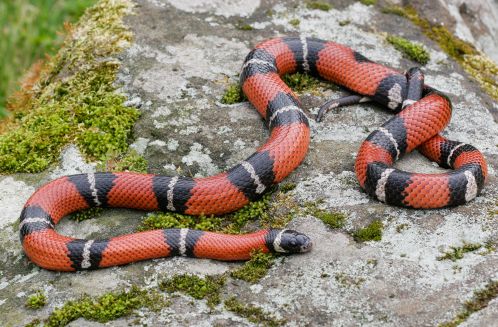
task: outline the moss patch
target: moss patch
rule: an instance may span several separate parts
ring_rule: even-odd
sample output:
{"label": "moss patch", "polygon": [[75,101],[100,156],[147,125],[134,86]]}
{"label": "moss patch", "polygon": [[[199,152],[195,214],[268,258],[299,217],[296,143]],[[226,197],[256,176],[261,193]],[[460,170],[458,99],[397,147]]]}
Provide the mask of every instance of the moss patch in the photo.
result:
{"label": "moss patch", "polygon": [[240,20],[236,23],[235,27],[239,30],[246,31],[250,31],[254,29],[251,25],[247,23],[242,20]]}
{"label": "moss patch", "polygon": [[135,150],[131,149],[124,154],[118,155],[112,155],[104,159],[101,164],[97,167],[99,171],[127,172],[147,173],[148,163],[146,159],[141,155],[139,155]]}
{"label": "moss patch", "polygon": [[423,65],[427,64],[430,60],[430,56],[427,50],[421,45],[410,41],[402,37],[392,35],[388,35],[386,40],[394,46],[397,50],[401,52],[410,59]]}
{"label": "moss patch", "polygon": [[350,24],[352,22],[348,19],[344,20],[339,21],[339,25],[341,26],[345,26]]}
{"label": "moss patch", "polygon": [[444,260],[448,260],[455,261],[463,258],[465,253],[474,252],[484,247],[483,246],[482,244],[474,243],[465,243],[463,246],[459,247],[450,247],[450,251],[445,252],[442,256],[437,257],[437,260],[441,261]]}
{"label": "moss patch", "polygon": [[224,216],[222,219],[230,221],[229,225],[223,229],[223,232],[230,233],[240,233],[247,223],[259,219],[263,221],[268,220],[269,213],[268,210],[270,206],[270,202],[272,195],[275,190],[273,189],[267,193],[259,200],[251,202],[239,210],[233,213]]}
{"label": "moss patch", "polygon": [[313,9],[325,11],[328,11],[333,8],[332,7],[331,5],[325,2],[317,1],[309,1],[306,3],[306,7],[309,9]]}
{"label": "moss patch", "polygon": [[138,231],[142,231],[158,229],[175,228],[187,228],[198,229],[208,231],[220,231],[224,233],[235,234],[241,233],[243,228],[250,222],[259,219],[265,221],[269,220],[269,215],[268,211],[272,194],[272,190],[259,200],[251,202],[239,210],[233,213],[218,217],[212,216],[194,216],[183,214],[168,212],[159,212],[150,214],[142,220],[141,224],[137,228]]}
{"label": "moss patch", "polygon": [[438,326],[442,327],[455,327],[464,322],[471,314],[481,310],[487,307],[488,303],[492,300],[498,297],[498,281],[490,281],[484,288],[480,290],[475,291],[473,297],[469,300],[464,303],[464,308],[452,321],[443,323]]}
{"label": "moss patch", "polygon": [[41,320],[39,319],[34,319],[29,323],[24,326],[25,327],[34,327],[41,326]]}
{"label": "moss patch", "polygon": [[101,215],[104,211],[104,209],[100,207],[95,207],[87,209],[71,214],[70,218],[79,222],[86,220],[95,218]]}
{"label": "moss patch", "polygon": [[227,89],[221,99],[221,103],[226,104],[233,104],[242,102],[247,100],[243,92],[242,93],[242,89],[238,83],[234,83],[234,84],[229,85]]}
{"label": "moss patch", "polygon": [[367,6],[369,6],[377,4],[377,0],[360,0],[361,3]]}
{"label": "moss patch", "polygon": [[300,24],[300,20],[296,18],[292,19],[289,21],[289,25],[290,24],[295,27],[299,26]]}
{"label": "moss patch", "polygon": [[32,309],[38,309],[46,305],[47,300],[45,295],[40,291],[39,291],[34,294],[30,295],[27,299],[25,303],[25,307]]}
{"label": "moss patch", "polygon": [[429,38],[437,43],[445,53],[461,64],[466,71],[475,78],[487,93],[496,100],[498,99],[498,65],[491,60],[488,56],[478,50],[471,44],[453,35],[445,26],[432,24],[426,19],[420,16],[412,6],[389,6],[382,9],[383,13],[395,14],[406,18],[410,20],[416,25],[421,28],[422,32]]}
{"label": "moss patch", "polygon": [[136,231],[143,231],[159,229],[176,228],[186,228],[197,229],[207,231],[215,231],[221,229],[222,223],[222,219],[218,217],[193,216],[170,212],[158,212],[147,215],[141,222]]}
{"label": "moss patch", "polygon": [[396,226],[396,231],[397,233],[401,233],[401,232],[409,227],[410,226],[406,223],[403,223]]}
{"label": "moss patch", "polygon": [[342,273],[337,273],[335,276],[335,280],[341,285],[345,287],[350,287],[354,286],[355,287],[359,287],[363,282],[364,284],[365,279],[361,277],[355,278],[357,277],[348,276],[347,274],[340,272]]}
{"label": "moss patch", "polygon": [[222,288],[225,284],[225,276],[206,276],[204,279],[195,275],[185,274],[183,275],[179,275],[167,280],[161,282],[159,286],[161,290],[171,292],[182,292],[196,299],[207,299],[207,303],[209,307],[214,308],[214,306],[220,303],[220,293]]}
{"label": "moss patch", "polygon": [[254,251],[251,256],[251,259],[243,264],[243,266],[230,272],[231,277],[249,282],[250,283],[257,283],[260,279],[266,275],[269,269],[273,264],[275,259],[275,255],[268,253],[264,253],[260,251]]}
{"label": "moss patch", "polygon": [[116,293],[109,293],[96,298],[85,296],[78,300],[73,301],[69,301],[60,308],[56,309],[51,313],[46,322],[46,326],[64,326],[79,318],[83,318],[87,320],[97,321],[104,323],[128,315],[138,308],[147,307],[152,309],[156,309],[163,304],[162,297],[158,293],[142,290],[134,286],[128,291],[124,291]]}
{"label": "moss patch", "polygon": [[279,185],[279,191],[283,193],[287,193],[295,189],[297,185],[294,183],[283,183]]}
{"label": "moss patch", "polygon": [[464,56],[463,62],[462,64],[465,70],[475,77],[488,94],[498,101],[498,65],[487,56],[482,54],[472,55]]}
{"label": "moss patch", "polygon": [[245,318],[254,323],[259,325],[272,327],[276,326],[280,326],[285,324],[285,320],[280,320],[276,318],[262,309],[258,307],[250,305],[245,304],[241,302],[235,297],[230,297],[232,298],[227,299],[224,303],[226,309],[235,313],[240,316]]}
{"label": "moss patch", "polygon": [[119,64],[106,58],[120,51],[130,43],[131,35],[122,24],[122,17],[131,11],[132,4],[125,0],[114,1],[108,0],[101,0],[98,4],[89,9],[67,37],[63,47],[44,69],[38,82],[31,90],[25,90],[18,103],[11,104],[16,116],[9,126],[2,128],[7,131],[0,137],[0,172],[6,173],[19,172],[40,172],[56,161],[63,146],[69,143],[76,143],[84,154],[90,159],[101,159],[110,153],[123,153],[127,148],[132,127],[138,116],[138,110],[124,106],[124,97],[115,93],[114,83]]}
{"label": "moss patch", "polygon": [[317,78],[311,76],[304,73],[297,72],[292,74],[287,74],[282,77],[283,81],[294,91],[299,93],[300,92],[308,91],[315,88],[319,86],[320,82]]}
{"label": "moss patch", "polygon": [[353,236],[355,240],[355,241],[359,242],[374,241],[380,241],[382,238],[383,229],[383,225],[381,221],[377,220],[376,220],[364,228],[359,229],[354,232],[353,231]]}
{"label": "moss patch", "polygon": [[321,220],[325,224],[331,228],[336,229],[344,227],[345,222],[347,218],[348,217],[344,214],[340,212],[331,211],[315,208],[317,209],[313,209],[310,213],[317,218]]}

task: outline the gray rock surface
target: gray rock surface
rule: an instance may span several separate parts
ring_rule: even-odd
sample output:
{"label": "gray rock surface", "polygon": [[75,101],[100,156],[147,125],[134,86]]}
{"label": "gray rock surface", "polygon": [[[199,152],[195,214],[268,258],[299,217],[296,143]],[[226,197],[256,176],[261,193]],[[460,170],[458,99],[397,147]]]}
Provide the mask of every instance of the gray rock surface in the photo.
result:
{"label": "gray rock surface", "polygon": [[[447,93],[455,104],[452,121],[443,134],[449,138],[473,144],[485,154],[489,164],[490,178],[481,196],[467,205],[443,210],[408,210],[387,206],[370,198],[360,190],[353,172],[355,154],[364,138],[391,116],[388,112],[369,104],[348,107],[329,114],[323,123],[311,122],[312,142],[306,161],[287,179],[298,185],[290,194],[299,203],[322,200],[321,208],[345,212],[349,218],[344,229],[332,230],[312,216],[298,216],[288,226],[311,235],[316,246],[309,254],[280,258],[261,281],[254,285],[239,281],[230,281],[222,296],[235,295],[241,300],[258,306],[280,318],[285,318],[289,326],[331,325],[336,326],[418,326],[435,325],[452,319],[462,308],[462,304],[489,281],[498,279],[498,253],[481,251],[467,253],[458,262],[436,260],[443,252],[466,243],[496,242],[498,237],[496,210],[498,191],[496,176],[498,152],[497,105],[451,60],[407,21],[353,1],[335,1],[334,9],[327,12],[309,9],[297,2],[275,1],[247,1],[139,0],[133,14],[125,21],[134,34],[134,44],[118,57],[122,64],[117,83],[129,99],[128,104],[140,107],[142,115],[135,127],[133,147],[149,160],[149,172],[165,174],[176,172],[198,176],[206,176],[225,170],[244,158],[265,142],[268,132],[260,118],[249,103],[222,105],[219,101],[228,84],[235,81],[244,57],[257,42],[277,36],[302,34],[340,42],[357,50],[373,60],[403,70],[414,65],[383,40],[381,32],[401,34],[426,44],[431,54],[431,60],[425,69],[427,83]],[[37,317],[43,318],[56,307],[85,293],[96,295],[135,284],[153,288],[160,279],[180,273],[219,274],[240,264],[180,258],[154,260],[103,270],[70,274],[45,271],[30,264],[22,253],[15,222],[25,201],[44,182],[61,175],[95,170],[94,164],[86,164],[75,147],[70,147],[62,154],[59,166],[39,175],[0,176],[0,320],[7,325],[22,325]],[[251,326],[249,321],[225,310],[221,304],[211,312],[204,301],[181,295],[172,305],[157,312],[141,311],[137,319],[147,325],[201,326],[222,325]],[[65,220],[58,229],[61,233],[77,237],[108,237],[133,231],[143,213],[112,209],[100,218],[77,223]],[[348,233],[378,219],[386,226],[380,242],[356,243]],[[467,326],[488,326],[498,322],[498,303],[495,299],[483,310],[470,316]],[[305,93],[300,96],[308,114],[315,114],[319,105],[328,98],[341,96],[344,92],[323,89],[318,93]],[[441,171],[417,153],[405,157],[397,166],[410,171],[429,172]],[[48,305],[39,311],[29,311],[23,307],[26,296],[41,289],[48,295]],[[243,31],[235,27],[242,16],[255,30]],[[132,316],[109,324],[124,327],[136,321]],[[101,326],[81,319],[71,326]],[[288,22],[294,18],[301,20],[297,28]],[[338,23],[350,19],[350,24],[342,26]]]}

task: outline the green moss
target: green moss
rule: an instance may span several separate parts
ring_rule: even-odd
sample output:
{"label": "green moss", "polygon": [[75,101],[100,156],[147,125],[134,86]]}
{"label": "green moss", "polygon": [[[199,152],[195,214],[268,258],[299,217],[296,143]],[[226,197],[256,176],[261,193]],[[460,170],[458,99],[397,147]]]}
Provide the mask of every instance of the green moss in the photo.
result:
{"label": "green moss", "polygon": [[396,5],[392,5],[384,7],[381,10],[382,13],[388,14],[392,14],[403,17],[407,17],[405,15],[405,11],[403,7]]}
{"label": "green moss", "polygon": [[225,284],[225,276],[206,276],[204,279],[195,275],[184,274],[175,276],[172,278],[161,282],[159,286],[161,290],[171,292],[182,292],[196,299],[207,299],[208,306],[212,308],[216,305],[220,303],[220,293],[222,288]]}
{"label": "green moss", "polygon": [[150,214],[143,219],[137,229],[137,231],[143,231],[159,229],[176,228],[188,228],[209,231],[215,231],[221,229],[222,223],[222,219],[218,217],[193,216],[170,212],[158,212]]}
{"label": "green moss", "polygon": [[270,205],[270,201],[272,194],[272,190],[259,200],[251,202],[236,212],[217,217],[213,216],[194,216],[183,214],[168,212],[158,212],[150,214],[144,218],[137,228],[138,231],[142,231],[158,229],[175,228],[187,228],[204,230],[209,231],[220,231],[225,233],[236,234],[241,233],[243,228],[248,222],[257,220],[259,217],[263,220],[268,219],[268,209]]}
{"label": "green moss", "polygon": [[244,263],[242,267],[241,267],[230,272],[231,277],[253,283],[257,282],[266,275],[269,269],[274,263],[275,256],[269,253],[263,253],[260,249],[252,253],[250,260]]}
{"label": "green moss", "polygon": [[285,83],[294,91],[299,93],[300,92],[308,91],[317,88],[322,82],[316,78],[306,74],[298,72],[295,73],[284,75],[282,78]]}
{"label": "green moss", "polygon": [[359,242],[374,241],[380,241],[382,238],[383,229],[383,225],[381,221],[377,220],[376,220],[364,228],[362,228],[354,232],[353,231],[353,236],[355,240],[355,241]]}
{"label": "green moss", "polygon": [[344,227],[345,221],[347,220],[347,216],[343,213],[335,211],[331,211],[319,208],[318,205],[321,203],[317,202],[311,202],[305,204],[305,208],[304,213],[312,215],[317,218],[321,220],[328,226],[331,228],[336,229]]}
{"label": "green moss", "polygon": [[333,8],[332,7],[331,5],[325,2],[317,1],[309,1],[306,3],[306,7],[309,9],[313,9],[325,11],[328,11]]}
{"label": "green moss", "polygon": [[138,154],[134,149],[129,149],[126,154],[116,155],[112,155],[104,159],[98,167],[99,171],[128,172],[147,173],[148,166],[148,162],[143,156]]}
{"label": "green moss", "polygon": [[428,63],[430,59],[430,56],[428,52],[422,45],[411,42],[404,38],[392,35],[388,35],[386,39],[391,44],[399,51],[412,60],[424,65]]}
{"label": "green moss", "polygon": [[267,326],[271,327],[278,326],[285,324],[285,320],[280,320],[258,307],[253,306],[244,304],[235,297],[230,297],[232,298],[227,299],[224,303],[226,309],[235,313],[238,315],[247,319],[251,322],[263,326]]}
{"label": "green moss", "polygon": [[396,226],[396,229],[397,233],[401,233],[401,232],[409,227],[409,225],[405,223],[401,224],[400,224]]}
{"label": "green moss", "polygon": [[45,295],[40,291],[39,291],[34,294],[30,295],[27,299],[25,303],[25,307],[32,309],[38,309],[46,305],[47,300]]}
{"label": "green moss", "polygon": [[282,189],[273,196],[272,201],[269,205],[267,214],[262,216],[260,220],[260,225],[266,228],[283,228],[297,215],[303,211],[295,200],[292,194],[288,193],[295,185],[292,184],[288,186],[282,185],[283,189]]}
{"label": "green moss", "polygon": [[463,258],[465,253],[473,252],[478,250],[484,247],[480,244],[474,243],[465,243],[463,246],[459,247],[450,247],[450,251],[443,253],[445,254],[436,258],[440,261],[444,260],[448,260],[455,261]]}
{"label": "green moss", "polygon": [[131,4],[124,0],[115,1],[101,0],[98,4],[87,11],[73,31],[77,36],[69,35],[60,51],[48,64],[35,88],[36,92],[31,92],[17,112],[15,121],[5,128],[6,132],[0,136],[0,172],[6,173],[19,172],[40,172],[56,161],[63,146],[69,143],[76,143],[85,155],[91,159],[101,159],[110,153],[122,153],[128,148],[127,141],[134,123],[138,116],[138,110],[124,106],[124,97],[115,93],[114,81],[119,65],[111,60],[102,60],[120,51],[131,40],[131,35],[122,24],[122,17],[131,9]]}
{"label": "green moss", "polygon": [[498,281],[491,281],[482,289],[474,292],[472,299],[466,301],[464,305],[464,309],[460,312],[457,315],[453,320],[439,325],[441,327],[455,327],[464,322],[471,314],[479,311],[487,307],[490,301],[498,297]]}
{"label": "green moss", "polygon": [[24,326],[25,327],[34,327],[41,326],[41,322],[42,323],[40,319],[34,319],[29,323]]}
{"label": "green moss", "polygon": [[484,243],[484,247],[486,251],[483,254],[485,255],[496,251],[496,241],[490,240],[489,240]]}
{"label": "green moss", "polygon": [[229,85],[229,86],[225,92],[221,99],[221,103],[226,104],[233,104],[242,102],[246,100],[246,98],[243,92],[242,93],[242,89],[238,83],[236,83]]}
{"label": "green moss", "polygon": [[367,6],[369,6],[377,4],[377,0],[360,0],[361,3]]}
{"label": "green moss", "polygon": [[348,19],[344,20],[339,21],[339,25],[341,26],[345,26],[351,23],[352,22]]}
{"label": "green moss", "polygon": [[316,209],[311,212],[312,215],[321,220],[328,226],[331,228],[336,229],[344,227],[345,222],[347,218],[347,216],[341,212],[337,212],[320,209]]}
{"label": "green moss", "polygon": [[358,287],[365,281],[365,279],[361,277],[356,278],[351,276],[346,275],[345,273],[340,272],[335,275],[335,280],[341,285],[345,287],[349,287],[353,286]]}
{"label": "green moss", "polygon": [[296,18],[292,19],[289,21],[289,25],[290,24],[295,27],[299,26],[300,24],[300,20]]}
{"label": "green moss", "polygon": [[478,55],[468,55],[464,56],[462,66],[463,64],[464,69],[477,79],[477,80],[487,93],[497,101],[498,101],[498,65],[492,60],[488,57],[479,53]]}
{"label": "green moss", "polygon": [[238,29],[244,31],[250,31],[254,29],[250,24],[243,22],[245,21],[239,20],[235,26]]}
{"label": "green moss", "polygon": [[95,207],[84,210],[71,214],[71,219],[73,219],[79,222],[86,220],[95,218],[99,216],[103,213],[104,209],[100,207]]}
{"label": "green moss", "polygon": [[383,13],[395,14],[406,18],[410,20],[416,25],[421,28],[422,32],[429,38],[434,41],[440,46],[442,50],[459,63],[460,63],[465,70],[476,79],[487,93],[496,100],[498,100],[498,80],[496,76],[498,73],[498,65],[483,53],[478,50],[471,44],[453,35],[445,26],[432,24],[426,19],[420,16],[412,6],[389,6],[382,9]]}
{"label": "green moss", "polygon": [[46,326],[64,326],[77,319],[80,318],[104,323],[130,314],[135,310],[144,307],[148,307],[152,309],[157,309],[162,303],[162,297],[157,293],[139,289],[135,286],[128,291],[124,291],[116,293],[108,293],[96,298],[85,296],[78,300],[66,302],[61,308],[56,309],[51,313],[46,322]]}
{"label": "green moss", "polygon": [[295,189],[297,185],[294,183],[283,183],[279,185],[279,191],[283,193],[287,193]]}
{"label": "green moss", "polygon": [[243,228],[250,222],[259,219],[262,221],[268,221],[270,202],[274,189],[272,189],[267,193],[260,199],[256,201],[251,202],[239,210],[233,213],[223,216],[222,219],[231,222],[223,230],[223,232],[235,234],[241,233]]}

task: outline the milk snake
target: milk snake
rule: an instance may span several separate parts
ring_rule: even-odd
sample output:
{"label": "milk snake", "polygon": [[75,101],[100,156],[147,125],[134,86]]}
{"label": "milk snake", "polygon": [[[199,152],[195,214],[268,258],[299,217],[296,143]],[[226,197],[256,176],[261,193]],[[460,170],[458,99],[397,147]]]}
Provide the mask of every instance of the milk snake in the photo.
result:
{"label": "milk snake", "polygon": [[[243,64],[240,81],[244,93],[266,122],[270,131],[269,140],[250,157],[225,172],[206,178],[173,177],[128,172],[120,173],[95,173],[66,176],[50,182],[36,191],[27,202],[20,217],[20,236],[25,253],[35,264],[50,270],[71,271],[120,265],[141,260],[178,255],[226,260],[247,260],[254,249],[290,253],[309,251],[312,243],[308,237],[295,231],[270,229],[244,235],[227,235],[188,229],[168,229],[129,234],[102,240],[88,240],[65,237],[55,232],[54,227],[65,215],[95,206],[171,211],[193,215],[219,215],[237,210],[251,201],[259,199],[272,185],[281,181],[301,163],[307,152],[310,141],[309,123],[297,97],[281,79],[281,75],[299,71],[339,84],[358,95],[328,102],[321,110],[319,116],[332,107],[372,100],[398,114],[369,135],[361,146],[356,159],[355,169],[360,185],[368,194],[388,204],[413,208],[438,208],[462,204],[475,198],[483,186],[487,173],[487,166],[481,153],[472,146],[448,140],[438,134],[448,124],[451,113],[451,104],[447,97],[423,83],[423,75],[415,69],[403,74],[371,61],[348,47],[335,43],[307,37],[285,37],[265,41],[257,45],[247,56]],[[417,148],[426,157],[443,167],[455,169],[448,173],[428,175],[404,172],[392,167],[394,161]]]}

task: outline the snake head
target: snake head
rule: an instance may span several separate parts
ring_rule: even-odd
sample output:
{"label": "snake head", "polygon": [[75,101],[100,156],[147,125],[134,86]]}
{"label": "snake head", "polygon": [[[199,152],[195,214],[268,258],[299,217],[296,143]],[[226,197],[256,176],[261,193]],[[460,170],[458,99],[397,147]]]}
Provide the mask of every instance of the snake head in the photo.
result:
{"label": "snake head", "polygon": [[274,251],[280,253],[302,253],[310,251],[312,247],[312,242],[310,238],[304,234],[293,230],[273,230],[276,234],[272,244]]}

